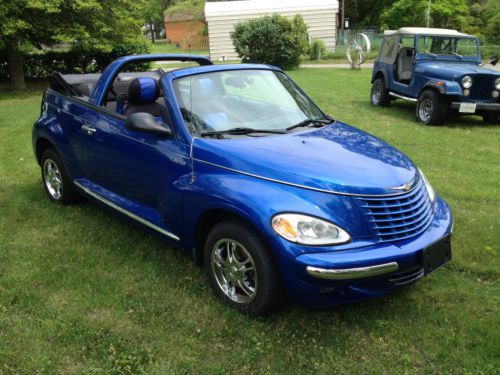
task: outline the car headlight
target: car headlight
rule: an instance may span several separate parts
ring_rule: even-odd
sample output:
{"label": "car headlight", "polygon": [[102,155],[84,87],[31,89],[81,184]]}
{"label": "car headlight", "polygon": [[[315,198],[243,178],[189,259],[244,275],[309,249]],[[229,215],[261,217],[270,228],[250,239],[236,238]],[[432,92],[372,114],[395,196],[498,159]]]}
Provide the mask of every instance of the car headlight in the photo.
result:
{"label": "car headlight", "polygon": [[429,181],[425,175],[422,171],[423,170],[418,169],[424,183],[431,202],[434,202],[436,198],[435,190],[434,190]]}
{"label": "car headlight", "polygon": [[284,238],[292,242],[307,245],[329,245],[345,243],[350,241],[351,237],[345,230],[334,224],[318,218],[300,214],[285,213],[274,216],[272,220],[272,226],[275,232]]}
{"label": "car headlight", "polygon": [[497,78],[495,81],[495,88],[496,90],[500,90],[500,78]]}
{"label": "car headlight", "polygon": [[462,87],[466,89],[469,89],[472,85],[473,82],[471,77],[469,76],[464,76],[461,81]]}

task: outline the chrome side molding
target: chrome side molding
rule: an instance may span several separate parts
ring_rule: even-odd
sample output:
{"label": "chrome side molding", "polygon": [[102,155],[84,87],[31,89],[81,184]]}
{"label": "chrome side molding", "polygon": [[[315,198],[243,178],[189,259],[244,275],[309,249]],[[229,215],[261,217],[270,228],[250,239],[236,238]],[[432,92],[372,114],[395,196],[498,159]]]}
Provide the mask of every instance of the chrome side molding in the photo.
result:
{"label": "chrome side molding", "polygon": [[417,102],[417,99],[408,97],[394,93],[395,92],[389,92],[389,95],[405,100],[413,102]]}
{"label": "chrome side molding", "polygon": [[397,262],[388,263],[364,267],[341,269],[329,269],[307,266],[306,270],[308,274],[314,277],[323,279],[336,280],[354,279],[361,278],[370,277],[387,273],[393,272],[399,269],[399,266]]}
{"label": "chrome side molding", "polygon": [[74,179],[74,184],[79,188],[89,195],[101,202],[121,213],[150,228],[164,235],[177,241],[181,239],[174,234],[160,227],[121,207],[105,198],[97,193],[96,193],[75,180]]}

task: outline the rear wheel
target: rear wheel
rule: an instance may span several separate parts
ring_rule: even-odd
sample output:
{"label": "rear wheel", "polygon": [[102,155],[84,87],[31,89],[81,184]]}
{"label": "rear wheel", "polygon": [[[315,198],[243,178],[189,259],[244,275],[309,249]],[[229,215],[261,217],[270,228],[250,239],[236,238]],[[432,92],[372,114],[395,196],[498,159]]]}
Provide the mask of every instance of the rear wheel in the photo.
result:
{"label": "rear wheel", "polygon": [[209,282],[216,296],[231,307],[241,312],[252,315],[264,315],[272,312],[282,305],[285,295],[278,270],[272,255],[257,233],[243,224],[230,222],[223,222],[214,227],[208,236],[205,246],[205,264]]}
{"label": "rear wheel", "polygon": [[390,98],[389,91],[385,88],[384,78],[378,78],[372,83],[371,95],[370,97],[372,105],[377,106],[388,106],[390,103]]}
{"label": "rear wheel", "polygon": [[77,201],[79,197],[65,169],[61,159],[57,152],[52,148],[48,148],[43,152],[41,160],[41,170],[42,178],[45,190],[50,200],[60,204],[69,204]]}
{"label": "rear wheel", "polygon": [[494,112],[485,112],[483,115],[483,120],[485,123],[492,124],[500,124],[500,112],[496,111]]}
{"label": "rear wheel", "polygon": [[446,121],[447,109],[447,104],[445,98],[440,94],[433,90],[425,90],[419,97],[417,102],[416,111],[416,118],[418,122],[428,125],[436,125],[444,123]]}

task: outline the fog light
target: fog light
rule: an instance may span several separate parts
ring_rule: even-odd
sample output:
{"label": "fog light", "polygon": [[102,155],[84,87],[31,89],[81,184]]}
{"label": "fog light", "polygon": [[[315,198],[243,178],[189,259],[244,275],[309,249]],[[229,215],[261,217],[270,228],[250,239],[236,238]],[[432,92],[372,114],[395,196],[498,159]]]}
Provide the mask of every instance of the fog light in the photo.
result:
{"label": "fog light", "polygon": [[496,90],[492,92],[491,96],[494,98],[498,98],[499,95],[499,91],[496,91]]}
{"label": "fog light", "polygon": [[470,94],[470,90],[466,89],[463,90],[463,95],[465,96],[469,96]]}

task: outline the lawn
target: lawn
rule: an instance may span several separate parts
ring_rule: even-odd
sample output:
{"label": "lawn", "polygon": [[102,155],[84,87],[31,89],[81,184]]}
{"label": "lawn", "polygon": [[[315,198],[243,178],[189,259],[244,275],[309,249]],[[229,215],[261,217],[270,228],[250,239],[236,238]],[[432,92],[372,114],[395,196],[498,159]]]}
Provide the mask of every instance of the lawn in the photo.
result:
{"label": "lawn", "polygon": [[212,295],[202,269],[194,267],[188,257],[167,247],[162,241],[86,202],[66,208],[48,202],[31,149],[31,127],[39,112],[41,91],[37,89],[21,94],[0,92],[0,373],[11,374],[59,373],[94,374],[123,373],[269,373],[437,373],[498,374],[500,366],[500,290],[499,286],[500,200],[500,126],[484,125],[478,117],[453,119],[443,127],[424,127],[414,122],[414,105],[398,101],[387,109],[373,108],[369,105],[370,72],[338,69],[302,69],[290,75],[332,116],[375,134],[407,153],[427,174],[438,193],[450,203],[456,218],[452,263],[414,285],[387,297],[326,311],[311,311],[289,303],[275,315],[259,319],[243,316],[221,305]]}

